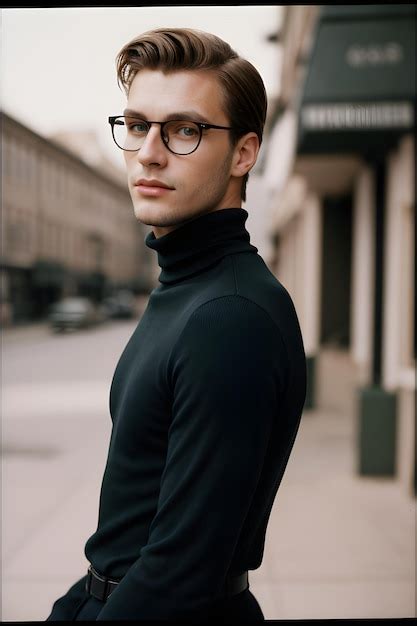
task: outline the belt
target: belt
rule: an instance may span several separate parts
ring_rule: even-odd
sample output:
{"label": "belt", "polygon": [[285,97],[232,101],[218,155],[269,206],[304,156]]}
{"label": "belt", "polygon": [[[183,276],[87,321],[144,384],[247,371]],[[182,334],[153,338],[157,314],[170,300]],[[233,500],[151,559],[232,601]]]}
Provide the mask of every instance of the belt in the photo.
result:
{"label": "belt", "polygon": [[[88,569],[85,589],[89,594],[102,601],[105,601],[117,586],[120,581],[115,581],[100,574],[90,565]],[[226,578],[224,596],[226,597],[237,594],[249,588],[248,571],[236,576]]]}

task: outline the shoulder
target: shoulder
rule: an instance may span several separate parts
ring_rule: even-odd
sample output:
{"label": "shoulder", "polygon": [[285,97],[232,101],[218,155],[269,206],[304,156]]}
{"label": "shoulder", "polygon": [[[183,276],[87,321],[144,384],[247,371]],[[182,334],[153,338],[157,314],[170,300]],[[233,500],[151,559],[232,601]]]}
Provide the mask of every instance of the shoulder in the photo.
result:
{"label": "shoulder", "polygon": [[289,352],[299,351],[302,341],[301,330],[297,312],[292,298],[288,290],[273,274],[259,255],[252,255],[256,258],[251,259],[245,258],[243,254],[241,259],[235,259],[236,293],[258,304],[270,317],[278,327]]}
{"label": "shoulder", "polygon": [[219,296],[206,301],[196,307],[190,315],[183,329],[184,335],[203,329],[211,333],[224,333],[225,331],[247,333],[248,338],[255,333],[265,332],[271,336],[280,334],[279,327],[265,308],[256,301],[241,294],[234,293]]}
{"label": "shoulder", "polygon": [[281,368],[287,361],[286,352],[279,327],[264,308],[254,301],[238,294],[230,294],[214,298],[201,304],[192,312],[177,339],[170,358],[172,369],[186,364],[206,370],[216,367],[223,368],[232,367],[236,370],[257,367],[269,368],[279,361]]}
{"label": "shoulder", "polygon": [[278,312],[284,307],[286,309],[294,309],[293,301],[289,292],[276,276],[274,275],[260,255],[235,255],[233,259],[233,265],[235,289],[235,293],[240,295],[259,304],[263,309],[267,311],[276,322],[279,323],[279,316]]}

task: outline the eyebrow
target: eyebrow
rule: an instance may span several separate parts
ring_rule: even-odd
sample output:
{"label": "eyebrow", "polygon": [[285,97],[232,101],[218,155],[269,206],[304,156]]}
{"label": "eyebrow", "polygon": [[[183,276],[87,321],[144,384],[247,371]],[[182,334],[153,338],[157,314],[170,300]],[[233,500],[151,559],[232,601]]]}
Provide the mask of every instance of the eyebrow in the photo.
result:
{"label": "eyebrow", "polygon": [[[164,121],[174,120],[189,121],[200,122],[205,123],[209,123],[209,120],[202,115],[196,111],[191,110],[189,111],[180,111],[171,113],[165,116]],[[147,116],[141,112],[130,109],[125,109],[123,113],[124,116],[129,116],[139,118],[147,121]]]}

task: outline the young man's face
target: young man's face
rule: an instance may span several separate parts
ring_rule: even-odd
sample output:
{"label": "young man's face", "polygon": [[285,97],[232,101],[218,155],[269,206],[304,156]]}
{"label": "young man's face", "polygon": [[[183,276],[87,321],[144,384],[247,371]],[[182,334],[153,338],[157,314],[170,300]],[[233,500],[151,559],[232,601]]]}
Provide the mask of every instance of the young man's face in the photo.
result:
{"label": "young man's face", "polygon": [[[183,223],[199,215],[224,208],[241,206],[240,191],[242,180],[236,173],[236,151],[231,147],[229,130],[204,129],[200,144],[196,151],[187,155],[177,155],[170,152],[161,140],[160,125],[154,124],[150,129],[143,145],[137,152],[123,152],[126,163],[129,189],[132,199],[135,215],[144,224],[152,225],[155,236],[159,237],[173,230]],[[126,109],[138,112],[143,120],[164,121],[174,114],[189,112],[191,121],[205,121],[214,125],[231,126],[225,114],[221,90],[216,78],[208,72],[183,70],[165,74],[161,71],[145,69],[137,73],[130,87]],[[150,189],[136,184],[140,179],[153,180],[167,185],[169,189]]]}

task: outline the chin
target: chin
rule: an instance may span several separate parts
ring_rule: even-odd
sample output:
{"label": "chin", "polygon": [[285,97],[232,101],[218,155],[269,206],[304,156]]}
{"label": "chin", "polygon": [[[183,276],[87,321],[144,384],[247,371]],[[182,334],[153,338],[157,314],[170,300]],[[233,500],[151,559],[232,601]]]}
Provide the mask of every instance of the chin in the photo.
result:
{"label": "chin", "polygon": [[173,212],[172,209],[154,203],[143,205],[134,204],[134,213],[137,220],[147,225],[154,226],[171,226],[173,221],[172,216]]}

